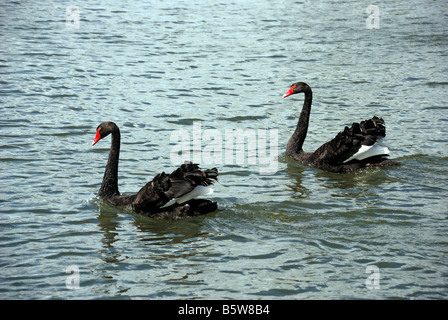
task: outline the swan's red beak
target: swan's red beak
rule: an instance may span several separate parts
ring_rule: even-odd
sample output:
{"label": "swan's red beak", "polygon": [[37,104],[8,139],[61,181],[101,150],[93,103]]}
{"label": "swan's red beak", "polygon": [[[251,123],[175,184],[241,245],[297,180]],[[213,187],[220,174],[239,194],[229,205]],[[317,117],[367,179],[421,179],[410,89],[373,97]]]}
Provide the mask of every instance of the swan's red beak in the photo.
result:
{"label": "swan's red beak", "polygon": [[283,98],[285,98],[293,94],[293,90],[295,87],[296,86],[292,86],[283,96]]}
{"label": "swan's red beak", "polygon": [[97,133],[96,131],[96,135],[92,143],[92,146],[96,144],[101,138],[100,133],[99,133],[101,128],[98,128]]}

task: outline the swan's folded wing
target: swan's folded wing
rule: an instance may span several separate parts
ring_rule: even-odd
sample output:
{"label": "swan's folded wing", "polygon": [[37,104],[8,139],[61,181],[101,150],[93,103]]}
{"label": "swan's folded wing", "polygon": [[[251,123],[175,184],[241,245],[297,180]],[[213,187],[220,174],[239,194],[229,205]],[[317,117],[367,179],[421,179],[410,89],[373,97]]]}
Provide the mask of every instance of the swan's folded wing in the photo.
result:
{"label": "swan's folded wing", "polygon": [[168,174],[162,173],[156,176],[153,180],[149,182],[143,187],[139,190],[133,203],[132,204],[132,208],[135,212],[139,213],[144,212],[151,212],[156,211],[171,199],[164,192],[168,191],[171,185]]}
{"label": "swan's folded wing", "polygon": [[196,186],[194,189],[189,192],[185,193],[178,197],[173,198],[160,208],[165,208],[173,205],[177,203],[178,204],[182,204],[186,202],[196,198],[204,195],[208,195],[213,193],[213,189],[212,188],[208,186],[204,186],[200,185],[201,186]]}
{"label": "swan's folded wing", "polygon": [[378,139],[374,144],[369,146],[365,145],[361,145],[361,148],[353,155],[347,159],[342,162],[346,163],[352,160],[359,160],[359,161],[373,157],[380,156],[384,156],[389,155],[390,152],[387,146],[386,146],[382,143],[382,139]]}
{"label": "swan's folded wing", "polygon": [[[371,148],[384,138],[386,134],[384,119],[373,117],[372,119],[366,120],[359,123],[353,123],[351,127],[345,127],[345,129],[337,134],[335,138],[323,145],[314,152],[314,155],[317,162],[319,161],[335,165],[343,163],[357,158],[356,154],[362,153],[365,157],[360,157],[363,159],[367,158],[373,155],[382,155],[381,150],[386,152],[383,154],[388,154],[388,149],[380,148]],[[368,150],[375,151],[372,153],[363,153]]]}
{"label": "swan's folded wing", "polygon": [[218,171],[216,168],[201,170],[198,165],[188,161],[184,161],[186,162],[177,169],[170,174],[170,179],[172,182],[183,181],[187,181],[191,182],[194,186],[199,185],[207,186],[213,184],[213,180],[217,180],[218,175]]}
{"label": "swan's folded wing", "polygon": [[202,195],[214,193],[210,186],[213,184],[213,180],[217,180],[218,172],[216,168],[201,170],[198,165],[190,162],[185,162],[181,167],[174,171],[170,176],[170,188],[165,193],[170,200],[170,201],[162,207],[166,207],[176,203],[180,204]]}
{"label": "swan's folded wing", "polygon": [[197,164],[186,162],[179,168],[174,171],[169,175],[162,173],[156,176],[152,181],[147,183],[137,194],[136,198],[132,206],[134,211],[139,212],[154,212],[177,203],[182,203],[200,195],[209,194],[213,191],[209,188],[197,188],[198,186],[203,187],[207,187],[213,183],[213,179],[217,181],[218,172],[216,168],[201,171]]}

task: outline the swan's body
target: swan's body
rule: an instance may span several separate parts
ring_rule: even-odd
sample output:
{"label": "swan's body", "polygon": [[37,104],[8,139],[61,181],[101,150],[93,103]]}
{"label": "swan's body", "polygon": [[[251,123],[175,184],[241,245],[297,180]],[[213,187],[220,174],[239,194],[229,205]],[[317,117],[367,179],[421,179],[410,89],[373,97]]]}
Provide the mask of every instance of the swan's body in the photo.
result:
{"label": "swan's body", "polygon": [[149,182],[135,194],[127,195],[121,195],[118,189],[118,167],[120,147],[120,132],[118,126],[112,122],[104,122],[97,127],[97,133],[92,145],[96,144],[99,140],[111,134],[112,138],[111,148],[102,183],[97,195],[115,206],[129,206],[137,213],[153,217],[177,219],[188,216],[194,216],[208,213],[217,210],[217,203],[204,199],[194,199],[198,196],[204,195],[212,193],[211,185],[213,184],[213,180],[217,180],[218,172],[216,168],[205,170],[200,170],[198,166],[190,162],[186,162],[170,174],[160,173],[153,180]]}
{"label": "swan's body", "polygon": [[386,133],[385,123],[383,119],[376,117],[357,123],[353,123],[350,128],[346,127],[343,131],[339,132],[334,139],[324,144],[313,152],[304,152],[302,148],[307,133],[312,101],[312,90],[306,83],[298,82],[293,84],[283,97],[302,92],[305,94],[304,102],[297,126],[287,145],[286,152],[288,156],[302,163],[311,165],[324,170],[334,172],[348,172],[356,169],[368,167],[377,167],[389,165],[395,165],[399,162],[387,159],[390,153],[389,149],[382,143]]}

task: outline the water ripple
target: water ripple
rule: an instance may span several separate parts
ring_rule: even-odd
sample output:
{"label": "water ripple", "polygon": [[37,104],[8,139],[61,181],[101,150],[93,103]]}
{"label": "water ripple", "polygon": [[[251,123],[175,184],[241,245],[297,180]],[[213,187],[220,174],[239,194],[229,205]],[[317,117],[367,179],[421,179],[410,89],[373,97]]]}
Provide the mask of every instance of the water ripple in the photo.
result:
{"label": "water ripple", "polygon": [[[324,1],[317,5],[304,1],[292,4],[297,10],[288,10],[274,2],[156,2],[129,4],[111,2],[80,4],[80,29],[66,28],[65,6],[53,1],[1,2],[0,19],[4,33],[0,47],[1,98],[0,141],[0,230],[0,294],[7,299],[403,299],[445,299],[447,295],[447,208],[448,183],[446,65],[446,0],[428,3],[391,1],[380,5],[381,29],[367,30],[364,4]],[[184,129],[191,135],[195,122],[224,134],[226,129],[278,130],[279,151],[278,170],[274,175],[260,176],[257,165],[218,163],[222,182],[216,185],[213,199],[219,202],[219,210],[207,216],[181,221],[160,221],[110,206],[95,196],[103,175],[109,143],[91,147],[97,124],[106,120],[117,121],[122,131],[119,179],[121,192],[134,192],[160,172],[174,170],[178,164],[171,163],[170,152],[174,142],[169,139],[173,130]],[[345,175],[327,173],[297,164],[283,154],[285,145],[296,125],[304,96],[281,99],[288,86],[295,81],[307,81],[313,89],[313,106],[304,150],[313,150],[336,135],[345,126],[376,114],[386,120],[388,131],[386,139],[394,156],[404,165],[386,170],[367,170]],[[67,289],[65,268],[73,264],[80,269],[80,289]],[[376,266],[381,274],[379,291],[366,288],[367,266]]]}

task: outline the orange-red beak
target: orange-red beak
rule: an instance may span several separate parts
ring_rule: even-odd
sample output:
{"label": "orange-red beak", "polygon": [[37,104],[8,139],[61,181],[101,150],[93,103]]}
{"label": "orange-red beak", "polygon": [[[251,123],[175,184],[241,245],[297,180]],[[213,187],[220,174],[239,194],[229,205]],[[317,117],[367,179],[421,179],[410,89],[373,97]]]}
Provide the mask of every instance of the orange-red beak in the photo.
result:
{"label": "orange-red beak", "polygon": [[101,138],[100,133],[99,133],[101,129],[102,128],[98,128],[96,134],[96,135],[92,143],[92,146],[96,144]]}
{"label": "orange-red beak", "polygon": [[296,86],[292,86],[283,96],[283,98],[285,98],[293,94],[293,90],[295,87]]}

